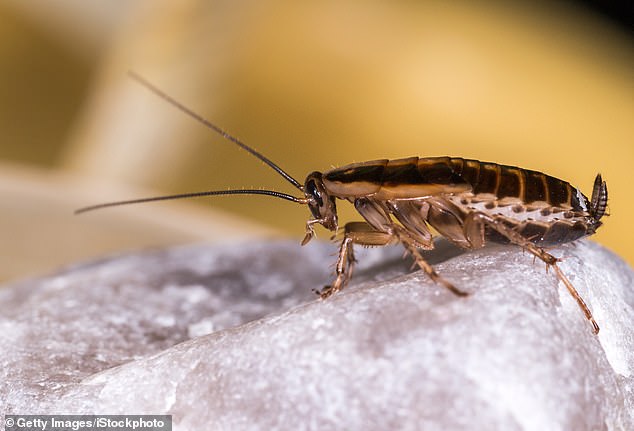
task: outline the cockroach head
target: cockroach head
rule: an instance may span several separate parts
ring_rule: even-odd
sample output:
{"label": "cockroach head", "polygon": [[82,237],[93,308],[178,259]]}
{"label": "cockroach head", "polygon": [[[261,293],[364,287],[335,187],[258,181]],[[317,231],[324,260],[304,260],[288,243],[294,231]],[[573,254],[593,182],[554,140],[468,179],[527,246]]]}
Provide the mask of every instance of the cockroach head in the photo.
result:
{"label": "cockroach head", "polygon": [[315,220],[326,228],[332,231],[336,230],[338,225],[335,198],[330,195],[324,185],[321,172],[313,172],[307,176],[303,190],[304,191],[308,206]]}

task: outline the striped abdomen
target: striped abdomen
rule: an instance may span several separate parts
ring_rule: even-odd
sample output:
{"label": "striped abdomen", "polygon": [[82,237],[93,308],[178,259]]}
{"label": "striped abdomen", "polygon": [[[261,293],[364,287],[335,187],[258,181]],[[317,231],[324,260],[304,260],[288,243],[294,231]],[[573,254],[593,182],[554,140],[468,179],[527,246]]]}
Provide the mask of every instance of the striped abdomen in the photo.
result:
{"label": "striped abdomen", "polygon": [[498,201],[518,199],[521,203],[529,205],[537,202],[544,203],[551,207],[557,207],[583,213],[589,213],[590,202],[578,189],[573,187],[567,182],[537,171],[528,170],[516,167],[459,158],[451,158],[446,161],[452,165],[454,171],[473,187],[472,193],[476,195],[483,194],[492,194]]}
{"label": "striped abdomen", "polygon": [[[542,246],[550,246],[569,242],[594,233],[601,224],[599,220],[602,214],[595,214],[595,208],[581,191],[567,182],[539,172],[515,167],[458,158],[452,158],[449,162],[462,177],[474,187],[469,196],[454,196],[449,199],[462,210],[463,216],[472,211],[478,211],[491,215],[532,242]],[[487,229],[487,238],[497,242],[508,242],[508,239],[491,229]],[[604,196],[607,200],[607,188]]]}
{"label": "striped abdomen", "polygon": [[[440,157],[434,158],[412,158],[396,160],[380,160],[350,165],[329,171],[323,175],[324,185],[333,196],[352,200],[361,197],[368,197],[376,201],[411,200],[442,197],[454,204],[460,214],[456,214],[456,223],[470,212],[476,211],[502,218],[505,223],[533,242],[545,245],[568,242],[593,233],[601,224],[599,219],[602,214],[598,214],[586,196],[567,182],[539,172],[516,167],[459,158]],[[492,233],[488,238],[494,240],[505,240]]]}
{"label": "striped abdomen", "polygon": [[450,157],[422,158],[412,157],[398,160],[380,160],[349,165],[326,172],[323,177],[325,185],[333,195],[343,198],[370,196],[380,200],[401,199],[413,199],[445,193],[455,193],[470,192],[476,195],[490,195],[495,199],[514,198],[524,204],[543,202],[553,207],[560,207],[586,213],[589,207],[589,201],[580,191],[566,182],[540,172],[492,163]]}

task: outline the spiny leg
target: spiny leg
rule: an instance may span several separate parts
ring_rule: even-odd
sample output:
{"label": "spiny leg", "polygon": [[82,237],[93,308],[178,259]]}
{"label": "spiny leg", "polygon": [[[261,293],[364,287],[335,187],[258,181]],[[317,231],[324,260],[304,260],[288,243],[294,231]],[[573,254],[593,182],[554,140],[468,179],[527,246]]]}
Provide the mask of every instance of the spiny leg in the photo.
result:
{"label": "spiny leg", "polygon": [[440,284],[458,296],[465,296],[469,294],[459,289],[439,275],[429,263],[425,261],[417,248],[433,249],[433,243],[423,244],[416,241],[405,229],[398,225],[392,225],[392,233],[384,232],[375,229],[366,222],[352,222],[346,224],[344,228],[344,238],[341,243],[336,264],[336,278],[332,285],[326,286],[319,294],[321,298],[325,299],[346,286],[351,276],[354,262],[353,244],[358,244],[366,246],[382,246],[398,242],[402,243],[405,248],[413,257],[416,265],[422,269],[433,281]]}
{"label": "spiny leg", "polygon": [[353,244],[358,244],[368,246],[383,246],[389,244],[393,238],[391,234],[376,230],[367,223],[363,222],[350,222],[345,225],[344,230],[344,237],[341,243],[336,264],[336,277],[334,281],[331,285],[325,287],[321,292],[317,292],[323,300],[342,289],[346,286],[351,277],[355,260],[353,250]]}
{"label": "spiny leg", "polygon": [[593,327],[593,332],[598,335],[600,328],[594,319],[592,313],[578,292],[556,264],[552,265],[557,276],[564,284],[570,293],[577,302],[580,307],[584,313],[586,318],[589,320]]}
{"label": "spiny leg", "polygon": [[333,294],[344,288],[351,277],[353,266],[355,262],[352,244],[353,240],[349,237],[344,237],[341,243],[335,269],[336,277],[332,284],[324,287],[321,291],[316,291],[322,299],[326,299]]}
{"label": "spiny leg", "polygon": [[393,228],[394,234],[413,257],[416,265],[424,271],[434,282],[442,285],[456,295],[462,297],[467,296],[470,294],[459,289],[438,274],[430,264],[423,258],[418,249],[418,248],[433,249],[433,244],[431,241],[427,244],[420,244],[413,240],[406,230],[398,225],[394,225]]}
{"label": "spiny leg", "polygon": [[[355,202],[355,207],[360,214],[374,226],[384,232],[388,232],[404,246],[406,250],[415,259],[415,265],[422,269],[435,282],[441,284],[453,293],[459,296],[467,296],[467,293],[458,289],[439,275],[430,264],[425,261],[418,249],[430,250],[434,248],[432,235],[427,226],[426,219],[430,206],[426,201],[414,203],[409,201],[392,201],[386,205],[368,198],[357,198]],[[393,223],[387,211],[397,218],[401,225]]]}
{"label": "spiny leg", "polygon": [[557,265],[558,259],[533,243],[514,230],[495,218],[483,213],[474,212],[465,217],[464,228],[465,236],[471,240],[475,245],[483,243],[484,233],[484,225],[486,225],[503,235],[513,243],[522,247],[546,263],[547,269],[552,266],[558,279],[565,285],[569,292],[576,301],[586,317],[590,322],[593,328],[594,333],[597,335],[600,329],[588,307],[572,284],[563,273]]}

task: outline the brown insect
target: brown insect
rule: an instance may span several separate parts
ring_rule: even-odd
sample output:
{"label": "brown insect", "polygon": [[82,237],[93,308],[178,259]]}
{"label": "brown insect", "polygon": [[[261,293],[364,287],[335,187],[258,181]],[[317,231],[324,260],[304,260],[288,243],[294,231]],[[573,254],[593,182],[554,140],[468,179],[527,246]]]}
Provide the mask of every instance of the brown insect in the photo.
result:
{"label": "brown insect", "polygon": [[303,185],[263,155],[165,94],[137,75],[132,74],[133,78],[173,105],[261,160],[303,193],[302,198],[271,190],[247,189],[241,190],[207,191],[106,203],[78,209],[77,213],[118,205],[191,197],[242,194],[268,195],[308,206],[313,217],[306,222],[306,234],[301,245],[307,244],[314,236],[313,225],[319,224],[331,231],[338,231],[336,199],[346,200],[352,203],[365,221],[345,223],[336,265],[336,279],[319,293],[324,299],[345,287],[351,277],[354,261],[353,245],[378,246],[401,243],[417,264],[433,280],[460,297],[468,295],[440,276],[418,251],[434,249],[429,225],[454,245],[467,249],[482,248],[487,241],[515,244],[528,251],[552,268],[574,298],[597,334],[600,329],[585,302],[557,265],[558,259],[543,248],[570,242],[593,234],[602,224],[601,219],[606,213],[608,195],[606,185],[600,174],[596,176],[591,200],[567,182],[539,172],[516,167],[452,157],[386,159],[353,164],[323,172],[314,172],[308,175]]}

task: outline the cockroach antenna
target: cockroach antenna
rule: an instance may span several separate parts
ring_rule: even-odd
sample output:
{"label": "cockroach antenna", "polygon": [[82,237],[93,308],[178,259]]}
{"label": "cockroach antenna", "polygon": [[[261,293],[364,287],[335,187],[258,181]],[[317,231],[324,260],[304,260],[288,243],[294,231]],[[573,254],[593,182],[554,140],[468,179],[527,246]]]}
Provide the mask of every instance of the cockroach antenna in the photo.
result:
{"label": "cockroach antenna", "polygon": [[[304,187],[293,177],[268,158],[253,148],[244,143],[236,137],[230,134],[201,115],[188,108],[156,87],[144,78],[132,71],[127,72],[130,77],[164,100],[184,113],[249,153],[254,156],[267,165],[299,190],[303,191]],[[302,204],[307,204],[307,198],[300,198],[284,193],[272,190],[252,189],[235,189],[231,190],[218,190],[176,194],[104,203],[81,208],[74,211],[75,215],[91,211],[110,207],[141,203],[168,200],[208,196],[231,195],[263,195],[275,197]]]}
{"label": "cockroach antenna", "polygon": [[303,186],[295,179],[272,161],[234,136],[233,136],[201,115],[188,108],[156,87],[144,78],[133,71],[128,72],[130,77],[167,102],[216,133],[240,147],[254,156],[270,167],[299,190],[303,190]]}
{"label": "cockroach antenna", "polygon": [[79,214],[99,209],[117,206],[158,201],[210,196],[247,194],[248,195],[265,195],[279,198],[302,204],[306,204],[306,199],[297,197],[284,193],[270,190],[252,189],[236,189],[234,190],[220,190],[196,192],[160,196],[120,201],[98,204],[81,208],[74,211],[74,214]]}

